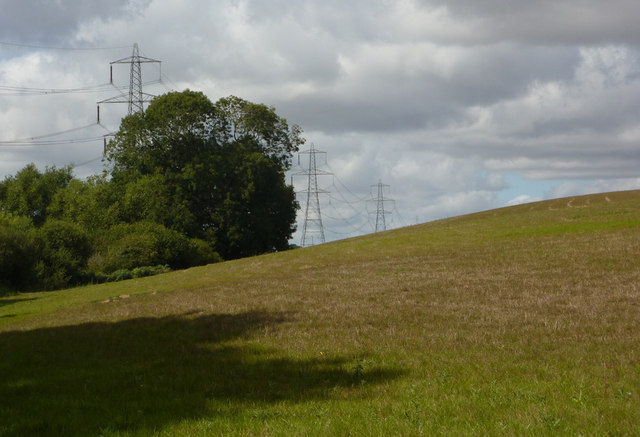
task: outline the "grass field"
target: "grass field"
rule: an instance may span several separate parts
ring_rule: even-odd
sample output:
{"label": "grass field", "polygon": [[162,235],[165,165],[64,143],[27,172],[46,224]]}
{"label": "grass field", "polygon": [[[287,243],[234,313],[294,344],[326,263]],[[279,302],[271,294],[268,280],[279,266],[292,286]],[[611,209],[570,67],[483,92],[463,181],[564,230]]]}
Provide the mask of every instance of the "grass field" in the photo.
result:
{"label": "grass field", "polygon": [[147,278],[49,293],[21,294],[0,299],[0,436],[54,435],[103,436],[319,435],[640,435],[640,190],[547,201],[469,215],[320,246],[213,265]]}

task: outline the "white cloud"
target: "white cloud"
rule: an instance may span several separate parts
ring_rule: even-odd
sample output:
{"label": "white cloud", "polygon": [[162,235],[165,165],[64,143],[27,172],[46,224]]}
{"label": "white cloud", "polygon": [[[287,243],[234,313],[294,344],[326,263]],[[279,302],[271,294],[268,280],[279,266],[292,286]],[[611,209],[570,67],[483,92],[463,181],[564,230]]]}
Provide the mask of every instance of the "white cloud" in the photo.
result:
{"label": "white cloud", "polygon": [[599,180],[588,182],[564,182],[547,193],[547,198],[558,198],[579,195],[608,192],[632,190],[640,189],[640,178],[630,178],[626,179]]}
{"label": "white cloud", "polygon": [[[640,29],[635,23],[640,4],[631,0],[583,0],[518,2],[507,8],[499,0],[360,0],[349,2],[334,0],[269,1],[249,0],[183,0],[121,1],[104,4],[75,0],[63,20],[55,7],[44,8],[31,23],[25,15],[27,3],[3,2],[4,38],[26,43],[49,41],[58,45],[128,46],[137,41],[144,55],[162,60],[165,83],[146,90],[157,94],[173,87],[203,90],[213,100],[231,94],[272,105],[291,122],[300,124],[319,149],[326,150],[331,168],[352,193],[350,202],[370,197],[370,186],[380,181],[389,184],[399,212],[411,221],[438,218],[502,205],[499,194],[508,188],[503,175],[510,172],[533,181],[573,179],[548,195],[635,186],[640,165]],[[63,88],[107,82],[109,62],[130,55],[130,49],[91,51],[47,51],[0,44],[0,85]],[[96,102],[114,93],[21,97],[10,97],[0,93],[0,140],[32,136],[85,125],[95,119]],[[11,149],[0,146],[0,176],[12,174],[31,160],[41,165],[86,161],[99,156],[103,145],[98,142],[82,145]],[[369,216],[344,205],[335,211],[350,219],[333,225],[341,232],[369,226]],[[100,114],[109,129],[116,129],[126,106],[106,105]],[[28,30],[48,13],[56,17],[56,26],[42,26],[37,34]],[[115,71],[117,84],[127,85],[126,66]],[[84,175],[101,167],[97,161],[78,170]],[[152,68],[143,72],[148,81],[156,79],[158,72]],[[100,127],[82,134],[88,136],[104,132]]]}
{"label": "white cloud", "polygon": [[511,206],[522,204],[529,203],[537,201],[542,200],[541,198],[528,195],[524,194],[525,195],[520,195],[508,201],[506,205]]}

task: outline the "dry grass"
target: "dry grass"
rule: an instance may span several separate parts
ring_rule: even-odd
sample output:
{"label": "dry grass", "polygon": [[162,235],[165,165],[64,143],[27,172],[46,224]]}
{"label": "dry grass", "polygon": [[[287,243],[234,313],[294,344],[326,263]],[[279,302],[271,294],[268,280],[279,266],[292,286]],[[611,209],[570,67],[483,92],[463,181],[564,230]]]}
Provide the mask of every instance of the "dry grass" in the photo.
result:
{"label": "dry grass", "polygon": [[[156,406],[148,393],[125,392],[143,407],[141,416],[99,421],[95,428],[77,418],[89,407],[78,406],[70,418],[81,423],[64,429],[64,419],[51,425],[26,421],[22,427],[0,426],[0,436],[31,429],[100,434],[207,435],[217,433],[277,435],[466,434],[584,434],[639,435],[640,410],[640,192],[634,191],[543,202],[476,214],[316,247],[225,263],[150,278],[54,293],[22,295],[0,300],[0,354],[28,362],[30,350],[18,342],[40,346],[76,331],[90,331],[107,344],[106,351],[83,336],[64,350],[82,355],[115,354],[112,365],[133,366],[130,372],[154,379],[172,370],[159,364],[167,355],[147,351],[145,344],[170,344],[169,354],[183,343],[186,360],[170,364],[187,370],[183,379],[204,389],[166,386],[161,394],[182,399],[152,414],[143,412]],[[1,364],[0,373],[10,379],[0,395],[6,399],[10,385],[46,371],[46,366],[17,370],[18,361],[10,359]],[[0,402],[0,417],[18,417],[36,397],[44,395],[38,384],[23,403]],[[136,323],[144,332],[131,347],[153,355],[153,360],[141,359],[134,353],[109,346],[122,336],[137,336]],[[229,383],[228,367],[235,367],[244,382]],[[117,417],[119,401],[104,400]],[[88,402],[96,393],[89,388],[87,395],[70,392]],[[105,388],[119,390],[118,381],[111,381]],[[84,371],[94,361],[87,361],[75,370]],[[62,368],[62,359],[45,356]],[[123,370],[115,375],[126,379],[131,376]],[[13,341],[12,346],[1,346],[3,339]]]}

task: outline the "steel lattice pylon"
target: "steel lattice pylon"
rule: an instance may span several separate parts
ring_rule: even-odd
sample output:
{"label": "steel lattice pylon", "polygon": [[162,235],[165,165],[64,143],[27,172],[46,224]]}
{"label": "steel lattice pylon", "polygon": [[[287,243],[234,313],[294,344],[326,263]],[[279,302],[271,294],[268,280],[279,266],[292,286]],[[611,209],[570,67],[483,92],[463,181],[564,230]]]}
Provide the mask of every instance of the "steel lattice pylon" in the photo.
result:
{"label": "steel lattice pylon", "polygon": [[[307,189],[299,192],[306,194],[306,198],[305,215],[303,225],[301,245],[305,247],[317,244],[321,244],[325,242],[325,237],[319,199],[319,194],[328,193],[330,192],[318,188],[318,175],[332,175],[332,173],[317,169],[316,154],[326,154],[326,152],[320,151],[315,148],[314,144],[311,144],[309,151],[300,152],[299,156],[303,154],[308,154],[309,158],[308,169],[304,171],[294,174],[308,176]],[[317,241],[313,238],[317,236]]]}
{"label": "steel lattice pylon", "polygon": [[128,115],[144,112],[144,103],[149,103],[155,96],[143,92],[142,71],[142,63],[161,63],[161,61],[145,57],[140,56],[138,44],[134,42],[132,55],[128,57],[110,63],[110,83],[113,84],[113,64],[130,64],[130,75],[128,95],[122,94],[118,96],[114,97],[98,102],[98,122],[100,122],[99,111],[99,105],[103,103],[128,103]]}
{"label": "steel lattice pylon", "polygon": [[391,186],[384,184],[381,181],[377,184],[371,186],[377,188],[377,197],[371,200],[376,202],[376,211],[375,232],[380,232],[386,230],[386,215],[391,214],[390,211],[385,210],[385,202],[394,202],[394,200],[384,196],[384,189]]}
{"label": "steel lattice pylon", "polygon": [[128,111],[128,115],[138,112],[140,113],[144,112],[144,101],[142,87],[142,79],[141,62],[138,44],[134,44],[134,45],[130,63],[130,81],[129,88]]}

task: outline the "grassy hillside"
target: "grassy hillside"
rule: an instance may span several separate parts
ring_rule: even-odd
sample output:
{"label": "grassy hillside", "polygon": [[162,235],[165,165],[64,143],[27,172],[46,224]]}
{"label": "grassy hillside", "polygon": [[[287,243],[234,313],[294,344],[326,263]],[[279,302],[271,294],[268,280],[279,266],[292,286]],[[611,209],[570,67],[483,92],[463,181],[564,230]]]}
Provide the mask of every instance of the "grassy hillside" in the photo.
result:
{"label": "grassy hillside", "polygon": [[480,213],[324,245],[182,271],[161,276],[50,293],[26,294],[0,299],[0,435],[284,435],[640,435],[640,190],[547,201]]}

